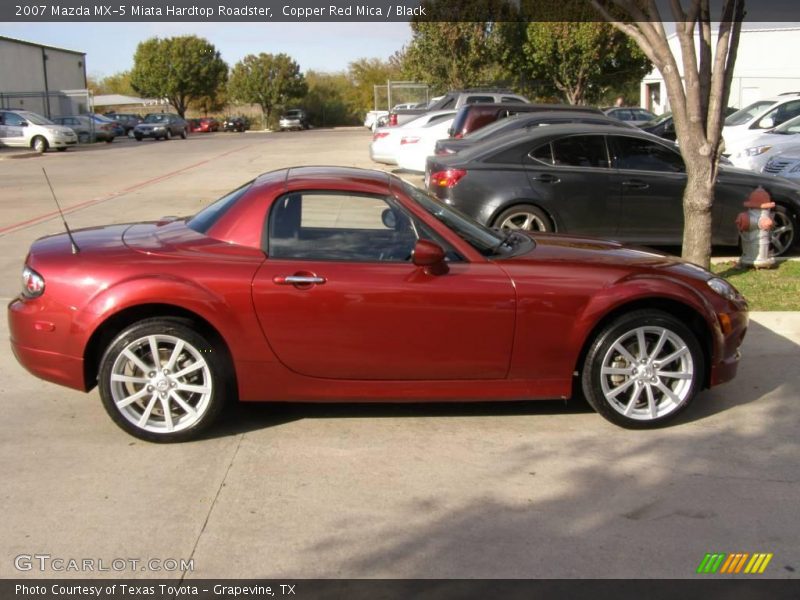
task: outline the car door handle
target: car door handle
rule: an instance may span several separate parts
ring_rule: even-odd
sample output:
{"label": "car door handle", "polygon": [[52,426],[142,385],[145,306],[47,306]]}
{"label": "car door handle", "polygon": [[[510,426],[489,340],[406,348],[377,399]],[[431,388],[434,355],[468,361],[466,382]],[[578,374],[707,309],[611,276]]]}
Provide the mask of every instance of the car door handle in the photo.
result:
{"label": "car door handle", "polygon": [[533,180],[545,183],[559,183],[561,179],[553,175],[545,173],[546,174],[535,175],[537,176],[530,176]]}
{"label": "car door handle", "polygon": [[644,181],[638,180],[626,180],[622,182],[622,186],[637,189],[645,189],[649,188],[649,184],[645,183]]}
{"label": "car door handle", "polygon": [[327,282],[326,278],[317,276],[307,275],[291,275],[289,276],[276,276],[273,278],[273,282],[278,285],[302,285],[323,284]]}

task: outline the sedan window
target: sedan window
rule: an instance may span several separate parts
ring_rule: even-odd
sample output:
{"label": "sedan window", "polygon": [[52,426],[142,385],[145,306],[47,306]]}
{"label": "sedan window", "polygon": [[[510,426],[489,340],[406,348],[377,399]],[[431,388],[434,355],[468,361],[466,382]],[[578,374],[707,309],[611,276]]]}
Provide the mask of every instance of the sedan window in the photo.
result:
{"label": "sedan window", "polygon": [[415,224],[403,211],[382,197],[350,194],[339,192],[310,191],[290,193],[278,199],[274,204],[269,217],[268,254],[271,258],[311,260],[331,260],[361,262],[400,262],[410,260],[418,236]]}
{"label": "sedan window", "polygon": [[594,135],[596,136],[573,136],[552,141],[553,164],[560,166],[585,167],[608,168],[608,156],[604,136]]}
{"label": "sedan window", "polygon": [[667,172],[684,172],[685,168],[683,160],[679,154],[660,144],[643,139],[630,137],[615,136],[613,140],[616,150],[615,168],[623,170],[633,170]]}
{"label": "sedan window", "polygon": [[494,97],[490,96],[468,96],[465,103],[467,104],[486,103],[494,103]]}

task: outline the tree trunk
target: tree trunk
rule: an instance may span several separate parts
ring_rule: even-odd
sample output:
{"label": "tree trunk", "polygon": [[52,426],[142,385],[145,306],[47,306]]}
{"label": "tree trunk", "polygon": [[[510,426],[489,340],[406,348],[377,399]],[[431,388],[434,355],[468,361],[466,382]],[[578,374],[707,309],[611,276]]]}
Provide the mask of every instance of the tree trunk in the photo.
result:
{"label": "tree trunk", "polygon": [[710,266],[711,239],[712,225],[712,209],[714,198],[715,170],[713,158],[692,152],[692,160],[687,161],[687,181],[683,199],[684,223],[682,257],[686,260],[705,268]]}

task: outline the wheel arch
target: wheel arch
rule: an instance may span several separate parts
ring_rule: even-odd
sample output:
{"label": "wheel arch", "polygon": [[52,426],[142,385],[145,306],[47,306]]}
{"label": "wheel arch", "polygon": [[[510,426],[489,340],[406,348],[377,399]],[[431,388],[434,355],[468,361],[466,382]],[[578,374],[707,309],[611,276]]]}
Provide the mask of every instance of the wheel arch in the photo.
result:
{"label": "wheel arch", "polygon": [[[704,359],[704,370],[700,390],[708,387],[710,382],[714,343],[714,339],[712,330],[704,316],[692,306],[675,299],[664,297],[650,297],[630,300],[613,308],[596,321],[584,341],[574,366],[573,372],[580,373],[591,346],[599,333],[611,322],[622,315],[636,310],[649,309],[662,311],[678,319],[689,327],[696,336],[702,350]],[[580,378],[573,378],[573,397],[580,388]]]}
{"label": "wheel arch", "polygon": [[101,360],[106,349],[113,339],[128,327],[141,320],[155,318],[171,318],[191,323],[198,332],[219,348],[226,363],[226,371],[230,374],[229,381],[236,398],[239,395],[234,361],[228,344],[217,328],[199,314],[183,307],[166,303],[146,303],[127,307],[109,316],[95,328],[84,348],[83,361],[85,390],[90,390],[96,385]]}
{"label": "wheel arch", "polygon": [[519,197],[502,203],[493,211],[489,220],[490,226],[494,227],[499,216],[504,212],[512,208],[523,205],[531,205],[544,212],[553,226],[553,231],[556,232],[560,230],[560,224],[554,213],[545,206],[537,199]]}

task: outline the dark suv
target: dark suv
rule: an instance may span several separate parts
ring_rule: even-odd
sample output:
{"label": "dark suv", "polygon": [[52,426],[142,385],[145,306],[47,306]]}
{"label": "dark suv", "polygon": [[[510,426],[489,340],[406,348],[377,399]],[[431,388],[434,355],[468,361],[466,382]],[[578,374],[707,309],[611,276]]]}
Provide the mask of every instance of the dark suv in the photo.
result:
{"label": "dark suv", "polygon": [[472,104],[461,107],[456,115],[452,126],[449,131],[450,137],[460,139],[465,135],[489,124],[512,115],[522,113],[552,111],[563,111],[589,113],[599,115],[603,114],[599,109],[590,107],[582,106],[554,104]]}

